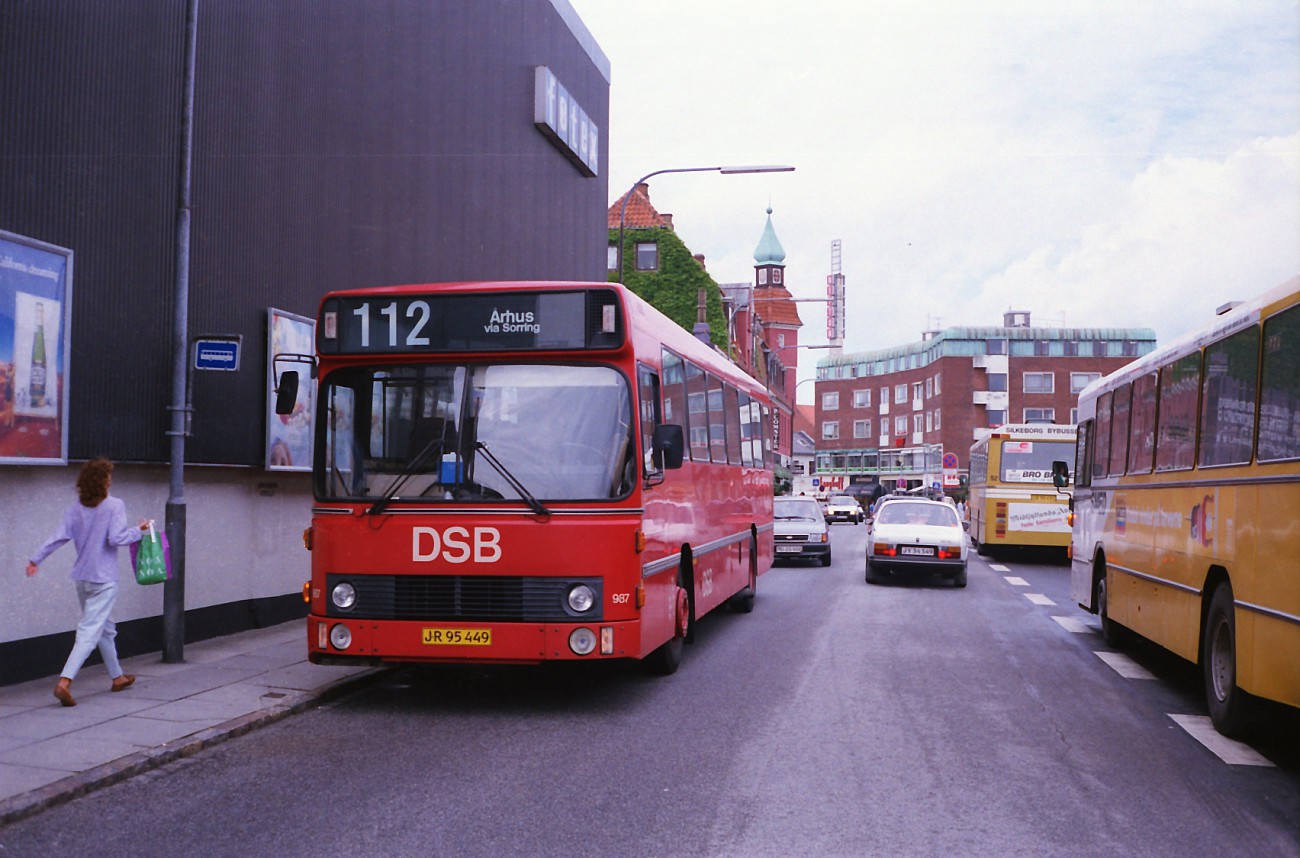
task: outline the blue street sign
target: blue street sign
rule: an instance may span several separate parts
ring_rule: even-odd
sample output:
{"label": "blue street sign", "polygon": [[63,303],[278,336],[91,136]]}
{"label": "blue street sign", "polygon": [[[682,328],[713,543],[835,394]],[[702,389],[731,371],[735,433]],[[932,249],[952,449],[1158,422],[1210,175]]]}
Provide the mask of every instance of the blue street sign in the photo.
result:
{"label": "blue street sign", "polygon": [[194,346],[194,369],[199,370],[238,371],[240,361],[240,339],[196,339]]}

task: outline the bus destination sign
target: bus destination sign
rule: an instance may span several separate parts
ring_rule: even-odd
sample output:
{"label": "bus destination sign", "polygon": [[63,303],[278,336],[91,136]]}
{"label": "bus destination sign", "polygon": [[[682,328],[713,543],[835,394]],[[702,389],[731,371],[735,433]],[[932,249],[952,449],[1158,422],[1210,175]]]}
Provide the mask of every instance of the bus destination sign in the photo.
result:
{"label": "bus destination sign", "polygon": [[328,298],[323,306],[318,345],[321,354],[520,351],[618,348],[622,343],[622,323],[617,296],[612,290],[598,289],[578,291],[547,291],[440,294],[397,294],[349,295]]}

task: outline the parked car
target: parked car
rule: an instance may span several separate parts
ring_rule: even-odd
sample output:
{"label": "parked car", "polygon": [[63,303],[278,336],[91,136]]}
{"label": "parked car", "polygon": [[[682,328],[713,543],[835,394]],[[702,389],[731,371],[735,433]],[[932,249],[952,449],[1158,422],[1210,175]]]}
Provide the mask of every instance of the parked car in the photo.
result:
{"label": "parked car", "polygon": [[832,557],[829,530],[819,502],[812,497],[798,496],[784,496],[774,498],[774,527],[775,561],[798,558],[820,560],[823,566],[830,566]]}
{"label": "parked car", "polygon": [[826,522],[845,521],[855,524],[860,523],[865,519],[865,514],[859,502],[853,497],[846,495],[833,495],[828,498],[825,509]]}
{"label": "parked car", "polygon": [[967,585],[968,538],[954,508],[946,503],[920,498],[904,498],[877,506],[873,525],[868,533],[865,576],[868,583],[873,583],[882,575],[907,569],[916,569],[940,574],[950,579],[959,588]]}

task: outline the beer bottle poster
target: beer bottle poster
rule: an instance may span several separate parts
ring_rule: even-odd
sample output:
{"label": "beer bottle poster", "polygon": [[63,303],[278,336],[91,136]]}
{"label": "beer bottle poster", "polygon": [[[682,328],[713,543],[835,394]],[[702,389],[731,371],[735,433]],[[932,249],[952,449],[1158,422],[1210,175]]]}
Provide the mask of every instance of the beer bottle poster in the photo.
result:
{"label": "beer bottle poster", "polygon": [[67,339],[70,306],[72,251],[0,230],[0,463],[62,463],[66,461]]}

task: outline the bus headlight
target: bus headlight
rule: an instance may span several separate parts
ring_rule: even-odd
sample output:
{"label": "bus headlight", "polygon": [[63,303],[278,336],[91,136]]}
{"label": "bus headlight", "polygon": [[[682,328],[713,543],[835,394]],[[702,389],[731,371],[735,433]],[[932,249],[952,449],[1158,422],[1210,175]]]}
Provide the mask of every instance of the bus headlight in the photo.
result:
{"label": "bus headlight", "polygon": [[570,609],[576,613],[584,613],[591,610],[595,602],[595,595],[592,589],[584,584],[579,584],[569,589],[567,596],[567,602]]}
{"label": "bus headlight", "polygon": [[569,645],[572,651],[577,655],[584,656],[594,651],[597,641],[597,636],[592,630],[584,627],[580,627],[572,631],[569,637]]}
{"label": "bus headlight", "polygon": [[329,639],[331,644],[338,650],[346,650],[350,645],[352,641],[352,636],[350,631],[346,625],[340,623],[332,626],[329,632]]}
{"label": "bus headlight", "polygon": [[348,610],[356,603],[356,592],[354,586],[347,582],[340,582],[333,589],[331,595],[331,599],[334,605],[342,610]]}

